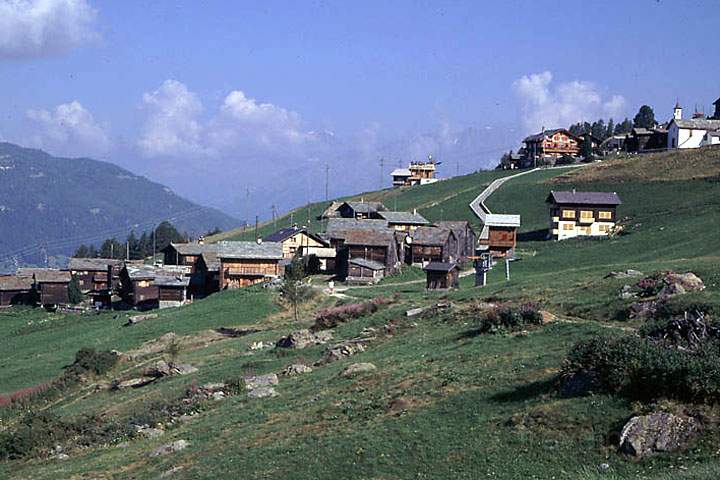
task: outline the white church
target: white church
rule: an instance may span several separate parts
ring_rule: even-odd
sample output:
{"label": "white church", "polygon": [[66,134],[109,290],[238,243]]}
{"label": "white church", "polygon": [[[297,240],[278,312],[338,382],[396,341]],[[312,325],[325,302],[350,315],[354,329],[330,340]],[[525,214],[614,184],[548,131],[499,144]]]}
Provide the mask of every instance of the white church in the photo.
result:
{"label": "white church", "polygon": [[667,142],[667,148],[672,149],[679,148],[684,149],[701,147],[720,144],[720,98],[714,102],[715,110],[714,115],[707,119],[704,114],[696,112],[691,119],[682,119],[682,109],[678,101],[673,112],[673,118],[667,126],[668,137]]}

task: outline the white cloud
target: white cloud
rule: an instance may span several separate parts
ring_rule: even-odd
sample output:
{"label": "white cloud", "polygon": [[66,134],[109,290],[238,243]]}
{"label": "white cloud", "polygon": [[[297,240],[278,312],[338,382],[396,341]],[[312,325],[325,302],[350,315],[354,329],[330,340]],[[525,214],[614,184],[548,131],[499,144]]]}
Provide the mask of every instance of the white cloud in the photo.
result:
{"label": "white cloud", "polygon": [[189,91],[185,85],[175,80],[166,80],[156,91],[143,94],[143,102],[149,114],[139,141],[139,145],[144,154],[148,156],[196,155],[207,153],[206,147],[202,146],[203,136],[203,128],[198,118],[203,109],[202,103],[195,93]]}
{"label": "white cloud", "polygon": [[600,118],[607,119],[611,117],[617,118],[623,113],[625,106],[625,99],[618,94],[605,99],[593,83],[585,81],[574,81],[552,85],[553,75],[548,71],[524,76],[513,83],[513,89],[520,103],[523,124],[528,133],[539,131],[542,127],[549,128],[566,127],[573,123],[581,121],[594,121]]}
{"label": "white cloud", "polygon": [[98,34],[92,29],[97,13],[85,0],[5,0],[0,3],[0,58],[22,58],[61,54],[97,38]]}
{"label": "white cloud", "polygon": [[37,129],[31,136],[29,142],[37,147],[49,150],[55,153],[67,155],[89,155],[106,153],[110,146],[110,141],[105,127],[98,123],[90,113],[79,101],[75,100],[69,103],[58,105],[53,111],[43,110],[28,110],[25,114]]}

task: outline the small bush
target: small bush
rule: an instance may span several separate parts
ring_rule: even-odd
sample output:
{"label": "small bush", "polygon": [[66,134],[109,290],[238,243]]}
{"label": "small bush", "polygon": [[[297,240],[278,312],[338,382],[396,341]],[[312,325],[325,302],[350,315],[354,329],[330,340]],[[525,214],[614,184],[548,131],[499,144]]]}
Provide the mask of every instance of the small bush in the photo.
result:
{"label": "small bush", "polygon": [[107,372],[117,363],[118,357],[115,352],[105,351],[97,351],[91,348],[83,348],[76,353],[76,357],[74,363],[66,370],[66,374],[79,376],[84,374],[91,373],[101,375]]}
{"label": "small bush", "polygon": [[392,300],[383,296],[379,296],[367,302],[345,304],[327,308],[318,311],[315,319],[315,323],[311,329],[314,331],[327,329],[336,327],[339,323],[344,323],[352,319],[357,318],[374,313],[378,310],[380,306],[390,303]]}
{"label": "small bush", "polygon": [[566,376],[583,371],[591,370],[597,374],[599,390],[623,395],[634,399],[651,400],[665,397],[684,401],[716,403],[720,400],[720,344],[716,341],[708,341],[692,352],[667,347],[650,339],[633,336],[601,336],[575,344],[562,365],[562,375]]}
{"label": "small bush", "polygon": [[507,304],[502,304],[485,311],[481,316],[478,329],[479,333],[501,333],[505,331],[512,331],[520,329],[527,325],[537,325],[542,324],[543,319],[537,304],[533,303],[526,303],[517,308]]}

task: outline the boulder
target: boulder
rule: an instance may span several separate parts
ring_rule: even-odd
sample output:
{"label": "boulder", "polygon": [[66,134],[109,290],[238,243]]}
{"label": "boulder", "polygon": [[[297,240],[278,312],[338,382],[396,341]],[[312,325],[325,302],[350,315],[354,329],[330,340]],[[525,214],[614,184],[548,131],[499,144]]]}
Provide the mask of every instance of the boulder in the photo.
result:
{"label": "boulder", "polygon": [[406,315],[407,317],[411,317],[419,315],[423,313],[426,309],[427,308],[421,307],[417,308],[414,308],[406,311]]}
{"label": "boulder", "polygon": [[644,274],[638,270],[628,269],[624,271],[612,271],[607,274],[604,278],[627,278],[641,276]]}
{"label": "boulder", "polygon": [[351,342],[347,342],[333,347],[327,350],[322,360],[318,364],[332,363],[332,362],[346,358],[365,351],[365,347],[361,343]]}
{"label": "boulder", "polygon": [[162,456],[177,452],[186,448],[191,444],[185,440],[177,440],[177,441],[166,444],[159,447],[152,451],[150,454],[151,457],[155,457]]}
{"label": "boulder", "polygon": [[258,387],[253,389],[248,392],[248,398],[261,398],[274,397],[279,396],[277,392],[273,387],[267,386]]}
{"label": "boulder", "polygon": [[175,375],[184,375],[196,372],[198,369],[192,365],[186,364],[178,364],[171,362],[167,362],[163,360],[159,360],[152,365],[152,366],[145,370],[144,375],[158,378]]}
{"label": "boulder", "polygon": [[146,314],[142,315],[137,315],[129,317],[127,325],[132,325],[148,320],[158,318],[158,314]]}
{"label": "boulder", "polygon": [[597,373],[593,370],[582,370],[563,377],[560,391],[561,397],[569,397],[584,396],[589,394],[599,386],[599,379]]}
{"label": "boulder", "polygon": [[174,364],[174,363],[170,365],[172,367],[171,371],[173,375],[185,375],[197,372],[198,368],[188,364]]}
{"label": "boulder", "polygon": [[376,366],[371,363],[355,363],[348,366],[341,374],[344,377],[348,378],[353,377],[357,375],[366,373],[371,372],[376,370]]}
{"label": "boulder", "polygon": [[139,388],[151,383],[156,380],[156,377],[139,377],[117,382],[112,385],[114,389]]}
{"label": "boulder", "polygon": [[309,373],[313,371],[312,367],[302,364],[291,364],[284,369],[281,373],[281,375],[286,376],[295,376],[300,374]]}
{"label": "boulder", "polygon": [[214,401],[218,401],[223,400],[226,396],[224,392],[222,391],[214,391],[213,393],[212,391],[211,397]]}
{"label": "boulder", "polygon": [[253,376],[244,376],[243,379],[244,380],[246,389],[249,390],[255,389],[261,387],[267,387],[279,384],[278,375],[274,374],[259,375]]}
{"label": "boulder", "polygon": [[671,452],[685,448],[690,440],[700,431],[701,426],[693,417],[677,415],[665,412],[655,412],[648,415],[636,416],[630,419],[622,429],[620,439],[620,447],[621,451],[639,458],[643,458],[658,452]]}
{"label": "boulder", "polygon": [[154,428],[142,427],[137,429],[137,433],[142,436],[148,438],[156,438],[162,436],[165,432],[164,430],[159,428]]}
{"label": "boulder", "polygon": [[322,330],[314,333],[307,329],[303,329],[291,333],[287,336],[277,340],[276,347],[287,348],[303,349],[310,346],[326,343],[332,339],[332,333],[326,330]]}

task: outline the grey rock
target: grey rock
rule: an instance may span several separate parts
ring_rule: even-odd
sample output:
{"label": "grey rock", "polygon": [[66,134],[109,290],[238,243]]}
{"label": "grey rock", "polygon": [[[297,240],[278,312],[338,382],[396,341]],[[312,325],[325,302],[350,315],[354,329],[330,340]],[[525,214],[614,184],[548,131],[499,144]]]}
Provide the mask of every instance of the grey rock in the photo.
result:
{"label": "grey rock", "polygon": [[294,376],[306,373],[310,373],[314,370],[310,367],[303,364],[291,364],[284,369],[281,373],[281,375],[286,376]]}
{"label": "grey rock", "polygon": [[185,375],[197,372],[198,368],[188,364],[172,364],[171,373],[175,375]]}
{"label": "grey rock", "polygon": [[138,377],[134,378],[118,382],[119,383],[114,384],[114,388],[119,390],[129,388],[139,388],[149,384],[155,381],[155,377]]}
{"label": "grey rock", "polygon": [[353,377],[357,375],[371,372],[377,369],[375,365],[371,363],[355,363],[348,366],[341,374],[344,377],[348,378]]}
{"label": "grey rock", "polygon": [[286,348],[303,349],[314,345],[326,343],[332,339],[332,333],[327,330],[320,331],[314,333],[307,329],[303,329],[290,333],[289,335],[278,340],[276,344],[277,347]]}
{"label": "grey rock", "polygon": [[143,315],[137,315],[133,316],[128,319],[128,325],[133,325],[148,320],[158,318],[158,314],[145,314]]}
{"label": "grey rock", "polygon": [[327,350],[322,360],[315,365],[320,365],[333,362],[339,360],[364,352],[365,348],[362,343],[352,342],[347,342],[333,347]]}
{"label": "grey rock", "polygon": [[214,383],[208,383],[201,386],[201,389],[209,391],[218,391],[227,388],[227,384],[222,382],[216,382]]}
{"label": "grey rock", "polygon": [[636,416],[628,421],[621,431],[620,446],[621,451],[639,458],[643,458],[659,452],[671,452],[685,448],[690,440],[701,430],[701,426],[693,417],[676,415],[665,412],[655,412],[648,415]]}
{"label": "grey rock", "polygon": [[214,401],[218,401],[222,400],[226,398],[225,393],[222,391],[216,391],[212,393],[211,397]]}
{"label": "grey rock", "polygon": [[414,308],[406,311],[406,315],[407,317],[411,317],[419,315],[423,313],[426,309],[427,308],[421,307],[419,308]]}
{"label": "grey rock", "polygon": [[149,438],[156,438],[161,436],[166,432],[162,429],[158,428],[143,428],[139,430],[138,429],[138,434],[144,437]]}
{"label": "grey rock", "polygon": [[267,386],[263,386],[252,389],[248,393],[248,398],[263,398],[274,397],[279,396],[277,392],[273,387]]}
{"label": "grey rock", "polygon": [[243,379],[244,380],[246,389],[250,390],[255,389],[259,387],[266,387],[279,384],[278,375],[274,374],[259,375],[253,376],[244,376]]}
{"label": "grey rock", "polygon": [[163,456],[180,451],[186,448],[190,445],[190,442],[181,439],[161,446],[150,452],[149,456],[154,457]]}

